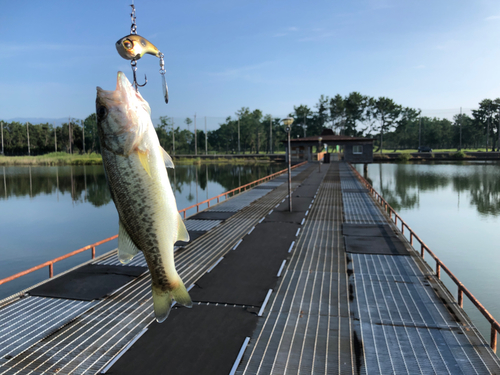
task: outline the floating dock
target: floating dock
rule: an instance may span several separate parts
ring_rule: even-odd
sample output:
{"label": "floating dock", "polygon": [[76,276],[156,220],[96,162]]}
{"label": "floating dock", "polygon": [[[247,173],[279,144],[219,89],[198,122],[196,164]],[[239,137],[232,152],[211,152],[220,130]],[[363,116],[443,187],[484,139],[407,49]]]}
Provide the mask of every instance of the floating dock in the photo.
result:
{"label": "floating dock", "polygon": [[149,274],[143,257],[139,255],[128,265],[120,265],[114,251],[0,302],[0,374],[289,374],[500,374],[500,361],[443,284],[415,250],[347,164],[337,162],[327,165],[309,164],[293,170],[293,213],[288,211],[286,176],[281,176],[190,217],[185,222],[193,241],[178,245],[175,258],[177,269],[195,302],[192,309],[176,306],[163,324],[156,323],[153,316]]}

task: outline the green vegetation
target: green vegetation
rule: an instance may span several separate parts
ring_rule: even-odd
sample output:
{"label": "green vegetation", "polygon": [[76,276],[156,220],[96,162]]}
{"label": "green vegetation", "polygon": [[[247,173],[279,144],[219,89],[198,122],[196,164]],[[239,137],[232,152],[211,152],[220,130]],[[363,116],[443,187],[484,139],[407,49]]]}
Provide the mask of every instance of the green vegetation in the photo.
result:
{"label": "green vegetation", "polygon": [[[387,150],[407,152],[415,151],[419,145],[430,147],[435,150],[483,149],[487,152],[500,148],[500,99],[485,99],[479,103],[478,109],[472,111],[472,115],[458,114],[451,120],[434,117],[421,116],[421,110],[403,106],[386,97],[375,98],[353,92],[344,97],[338,94],[332,98],[322,95],[313,110],[305,105],[294,106],[289,116],[294,118],[290,133],[292,138],[320,135],[324,129],[332,129],[336,134],[348,136],[363,136],[375,139],[375,152],[382,153]],[[184,129],[174,126],[173,118],[165,116],[160,117],[160,123],[156,129],[161,146],[172,155],[201,154],[207,149],[209,154],[240,154],[281,153],[285,150],[282,141],[286,139],[285,127],[278,119],[257,109],[252,111],[247,107],[242,107],[233,117],[229,116],[216,130],[205,132],[201,130],[191,131],[192,120],[186,117]],[[50,152],[66,152],[70,154],[85,154],[89,152],[99,152],[100,147],[95,113],[82,120],[70,119],[59,128],[48,123],[34,125],[29,123],[3,122],[4,149],[5,155],[41,155]]]}
{"label": "green vegetation", "polygon": [[402,153],[397,157],[397,161],[402,162],[408,162],[410,160],[411,156],[409,153]]}
{"label": "green vegetation", "polygon": [[54,152],[48,154],[37,156],[0,156],[0,165],[95,165],[102,164],[102,160],[101,155],[95,153],[91,153],[79,155],[73,155],[62,152]]}

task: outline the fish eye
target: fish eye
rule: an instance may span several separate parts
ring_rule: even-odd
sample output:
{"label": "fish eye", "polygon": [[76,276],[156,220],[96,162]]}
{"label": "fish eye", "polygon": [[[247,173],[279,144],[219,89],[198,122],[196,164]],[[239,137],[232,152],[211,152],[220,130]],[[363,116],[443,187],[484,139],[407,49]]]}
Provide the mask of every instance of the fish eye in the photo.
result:
{"label": "fish eye", "polygon": [[101,119],[105,118],[107,115],[108,111],[106,107],[104,106],[99,106],[96,110],[97,117]]}
{"label": "fish eye", "polygon": [[123,43],[124,47],[128,49],[131,49],[133,47],[133,43],[128,39],[126,39]]}

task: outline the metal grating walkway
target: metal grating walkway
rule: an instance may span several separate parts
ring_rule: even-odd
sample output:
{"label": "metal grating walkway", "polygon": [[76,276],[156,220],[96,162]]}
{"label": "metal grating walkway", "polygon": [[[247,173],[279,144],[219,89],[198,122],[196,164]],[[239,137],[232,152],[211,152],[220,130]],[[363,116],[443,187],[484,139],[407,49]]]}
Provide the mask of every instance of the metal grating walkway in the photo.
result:
{"label": "metal grating walkway", "polygon": [[[121,350],[154,321],[152,307],[149,272],[122,287],[107,298],[92,302],[73,317],[60,316],[49,330],[42,332],[23,347],[0,359],[0,374],[28,374],[51,373],[76,374],[94,374],[102,370]],[[270,209],[282,200],[287,192],[286,186],[282,186],[272,191],[260,190],[261,198],[257,204],[249,204],[255,201],[258,194],[253,194],[251,199],[241,199],[254,189],[234,197],[246,202],[243,209],[221,224],[214,227],[202,237],[186,246],[182,252],[176,253],[176,268],[187,287],[191,285],[226,253],[231,250],[262,217],[267,215]],[[6,312],[19,313],[28,299],[36,299],[31,297],[19,299],[0,309],[0,314]],[[295,187],[310,174],[309,165],[297,168],[297,177],[293,183]],[[98,264],[117,261],[115,252]],[[142,265],[144,258],[139,256],[129,264],[134,265]],[[30,310],[33,317],[39,319],[41,310]],[[229,204],[233,199],[219,205]],[[14,341],[21,336],[13,336]]]}
{"label": "metal grating walkway", "polygon": [[465,314],[450,297],[442,283],[436,279],[417,256],[358,254],[345,254],[341,223],[367,224],[390,223],[346,164],[338,163],[330,166],[306,220],[299,238],[276,289],[272,293],[266,308],[236,370],[237,374],[482,374],[500,374],[500,362]]}
{"label": "metal grating walkway", "polygon": [[343,242],[340,234],[342,219],[340,185],[337,163],[331,165],[322,182],[282,278],[272,296],[252,338],[236,374],[291,374],[306,373],[329,374],[354,374],[350,311],[345,255],[343,251]]}

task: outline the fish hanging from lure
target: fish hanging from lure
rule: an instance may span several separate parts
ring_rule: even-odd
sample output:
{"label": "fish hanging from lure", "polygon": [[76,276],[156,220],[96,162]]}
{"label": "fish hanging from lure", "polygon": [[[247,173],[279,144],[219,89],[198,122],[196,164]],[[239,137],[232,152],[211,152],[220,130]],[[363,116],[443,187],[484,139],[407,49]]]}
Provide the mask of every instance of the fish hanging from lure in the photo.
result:
{"label": "fish hanging from lure", "polygon": [[136,20],[135,13],[135,6],[131,5],[132,9],[131,18],[132,19],[131,34],[124,37],[118,40],[115,45],[118,52],[121,57],[127,60],[130,60],[133,72],[133,76],[135,88],[142,87],[146,85],[147,81],[147,77],[145,77],[145,84],[138,84],[136,77],[137,65],[137,61],[146,54],[149,54],[158,57],[160,60],[160,73],[162,77],[162,84],[164,100],[168,104],[169,97],[168,94],[168,87],[166,82],[164,64],[164,54],[160,52],[158,48],[145,38],[136,34],[137,27],[135,21]]}

